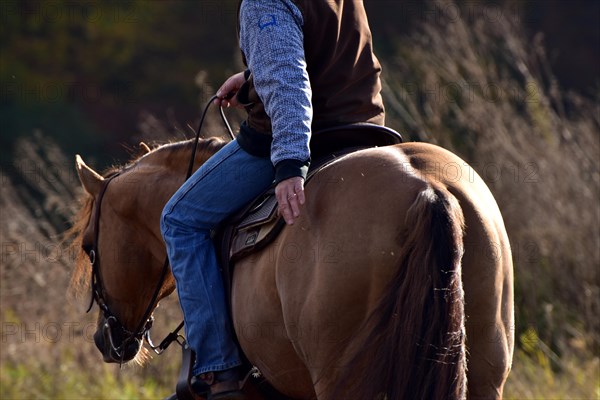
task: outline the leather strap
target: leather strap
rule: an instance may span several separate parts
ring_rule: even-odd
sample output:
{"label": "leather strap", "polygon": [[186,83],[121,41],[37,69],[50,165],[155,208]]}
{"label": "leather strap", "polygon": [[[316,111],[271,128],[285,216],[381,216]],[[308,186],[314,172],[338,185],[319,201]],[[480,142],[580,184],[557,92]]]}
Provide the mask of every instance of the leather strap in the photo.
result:
{"label": "leather strap", "polygon": [[211,394],[216,395],[222,393],[241,390],[240,383],[239,381],[226,381],[222,382],[219,382],[215,383],[210,386]]}
{"label": "leather strap", "polygon": [[176,387],[177,400],[204,400],[202,397],[196,396],[191,387],[191,371],[193,367],[195,359],[195,356],[192,350],[186,341],[181,345],[182,349],[182,367],[180,371]]}

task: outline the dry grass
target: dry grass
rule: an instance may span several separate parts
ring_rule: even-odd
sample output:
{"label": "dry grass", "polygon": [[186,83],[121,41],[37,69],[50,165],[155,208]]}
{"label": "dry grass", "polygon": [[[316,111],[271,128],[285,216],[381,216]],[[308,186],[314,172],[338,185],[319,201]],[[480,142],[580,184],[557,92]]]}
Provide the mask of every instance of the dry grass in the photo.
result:
{"label": "dry grass", "polygon": [[[534,352],[520,352],[515,360],[515,371],[508,386],[508,398],[593,398],[598,396],[599,379],[600,309],[600,234],[598,230],[600,219],[600,172],[598,158],[600,154],[600,118],[598,102],[562,92],[549,69],[541,36],[532,43],[527,41],[516,16],[502,12],[488,13],[496,18],[457,18],[452,2],[436,2],[436,10],[417,32],[399,46],[397,58],[386,63],[385,98],[389,123],[414,139],[437,143],[458,153],[472,165],[490,186],[501,208],[513,247],[516,279],[517,336],[535,334],[539,349]],[[556,383],[566,379],[572,382],[559,392],[546,378]],[[549,365],[540,364],[539,354],[545,354]]]}
{"label": "dry grass", "polygon": [[491,188],[501,207],[514,250],[518,300],[519,332],[531,326],[539,329],[541,337],[558,345],[567,345],[576,332],[587,331],[586,345],[589,350],[598,345],[600,300],[599,279],[600,251],[598,230],[600,181],[598,158],[600,152],[598,103],[571,94],[564,96],[549,70],[541,42],[527,43],[518,23],[508,14],[494,13],[498,18],[469,20],[443,14],[444,10],[455,10],[444,2],[439,8],[439,13],[399,48],[397,59],[388,63],[386,70],[386,101],[390,124],[395,125],[414,139],[430,141],[454,150],[472,164]]}
{"label": "dry grass", "polygon": [[[78,300],[66,295],[75,254],[62,243],[62,234],[69,225],[69,221],[78,205],[79,184],[72,160],[67,160],[55,143],[40,134],[36,134],[34,140],[18,142],[15,161],[3,165],[0,199],[2,249],[0,273],[0,310],[1,332],[0,373],[0,399],[73,398],[163,398],[174,387],[180,355],[175,348],[144,369],[126,366],[121,370],[113,365],[103,364],[91,338],[95,330],[96,309],[86,316],[87,294]],[[161,303],[161,308],[157,313],[155,336],[160,339],[182,319],[175,297]]]}

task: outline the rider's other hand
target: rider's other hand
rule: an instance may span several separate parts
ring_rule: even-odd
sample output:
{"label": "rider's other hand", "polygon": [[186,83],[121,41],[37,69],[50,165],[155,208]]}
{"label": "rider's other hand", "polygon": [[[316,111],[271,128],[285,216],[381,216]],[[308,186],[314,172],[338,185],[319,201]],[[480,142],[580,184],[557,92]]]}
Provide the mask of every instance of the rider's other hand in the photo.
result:
{"label": "rider's other hand", "polygon": [[235,96],[240,88],[246,80],[244,76],[244,72],[240,72],[233,75],[224,82],[217,92],[217,97],[214,101],[214,104],[224,107],[234,106],[235,107],[241,107]]}

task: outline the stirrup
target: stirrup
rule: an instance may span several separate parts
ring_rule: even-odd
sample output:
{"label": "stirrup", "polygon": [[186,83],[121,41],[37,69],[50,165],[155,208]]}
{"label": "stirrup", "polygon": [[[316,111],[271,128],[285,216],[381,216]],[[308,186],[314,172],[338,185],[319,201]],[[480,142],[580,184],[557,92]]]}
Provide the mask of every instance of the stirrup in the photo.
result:
{"label": "stirrup", "polygon": [[182,367],[179,374],[176,386],[176,399],[179,400],[205,400],[194,392],[191,386],[192,369],[195,361],[195,355],[186,340],[182,339],[181,345],[182,349]]}
{"label": "stirrup", "polygon": [[[196,393],[192,380],[192,371],[195,361],[195,354],[185,339],[182,336],[177,342],[181,345],[182,351],[182,365],[176,386],[176,393],[165,399],[166,400],[241,400],[245,398],[242,390],[252,375],[256,377],[260,376],[260,372],[256,366],[252,367],[243,377],[241,381],[227,381],[214,383],[214,373],[210,373],[212,376],[212,386],[207,387],[208,391],[201,393]],[[206,394],[208,398],[203,397]]]}
{"label": "stirrup", "polygon": [[246,380],[239,380],[235,379],[231,380],[217,381],[218,372],[207,372],[195,377],[204,385],[206,385],[208,395],[207,400],[243,400],[245,397],[241,390]]}

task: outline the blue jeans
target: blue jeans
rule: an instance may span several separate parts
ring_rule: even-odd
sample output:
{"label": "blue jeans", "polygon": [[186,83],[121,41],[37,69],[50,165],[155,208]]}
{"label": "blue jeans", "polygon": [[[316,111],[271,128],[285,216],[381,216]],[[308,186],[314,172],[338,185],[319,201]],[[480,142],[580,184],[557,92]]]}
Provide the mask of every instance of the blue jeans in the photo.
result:
{"label": "blue jeans", "polygon": [[239,352],[233,340],[224,288],[210,231],[229,216],[250,202],[270,186],[274,179],[274,169],[269,158],[254,157],[241,149],[236,141],[232,141],[215,154],[188,179],[166,204],[161,217],[161,231],[166,244],[172,272],[175,278],[180,303],[184,316],[187,341],[196,354],[196,363],[193,370],[194,375],[210,371],[220,371],[240,365]]}

